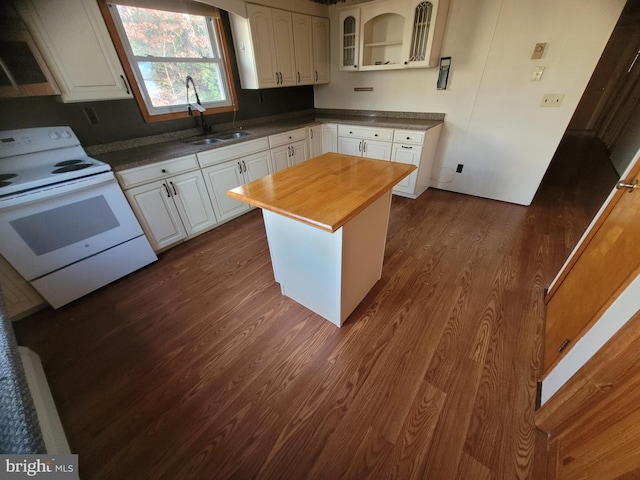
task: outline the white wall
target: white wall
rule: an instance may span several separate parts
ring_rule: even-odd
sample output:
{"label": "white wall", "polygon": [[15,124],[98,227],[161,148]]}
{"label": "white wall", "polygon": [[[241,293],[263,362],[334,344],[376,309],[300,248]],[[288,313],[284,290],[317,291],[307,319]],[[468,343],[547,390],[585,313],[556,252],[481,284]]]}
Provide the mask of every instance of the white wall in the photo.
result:
{"label": "white wall", "polygon": [[[316,108],[335,108],[446,113],[446,118],[432,177],[432,186],[449,190],[528,205],[532,199],[622,10],[625,0],[539,0],[526,2],[519,0],[451,0],[441,56],[452,56],[452,67],[448,89],[442,92],[436,89],[437,69],[402,70],[378,72],[342,72],[338,70],[339,50],[339,9],[353,1],[330,8],[332,44],[332,79],[331,84],[315,87],[315,104]],[[543,93],[561,93],[565,95],[561,108],[543,108],[539,106]],[[547,42],[547,49],[541,60],[531,60],[531,54],[537,42]],[[541,82],[530,82],[533,66],[546,66]],[[374,87],[373,92],[354,92],[353,87]],[[454,173],[458,163],[465,164],[462,174]]]}

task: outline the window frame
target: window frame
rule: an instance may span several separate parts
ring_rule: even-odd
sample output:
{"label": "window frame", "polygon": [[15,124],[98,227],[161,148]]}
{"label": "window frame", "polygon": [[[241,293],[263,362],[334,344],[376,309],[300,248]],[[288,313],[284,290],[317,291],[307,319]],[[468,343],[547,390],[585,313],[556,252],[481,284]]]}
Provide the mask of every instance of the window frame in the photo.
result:
{"label": "window frame", "polygon": [[[112,0],[98,0],[99,7],[128,81],[131,90],[146,123],[150,123],[180,119],[190,117],[186,103],[186,84],[185,88],[185,98],[184,111],[175,111],[164,113],[150,112],[144,97],[148,98],[145,89],[141,88],[138,77],[131,63],[136,61],[136,57],[130,56],[120,35],[119,29],[113,18],[108,3],[119,3]],[[211,25],[207,25],[208,29],[213,28],[218,40],[217,45],[212,45],[213,50],[218,49],[220,56],[219,62],[228,90],[230,105],[222,106],[205,106],[206,110],[205,115],[236,111],[238,106],[235,83],[232,74],[231,64],[229,56],[229,47],[220,17],[216,16],[197,13],[199,15],[210,17]],[[176,60],[182,62],[189,62],[190,58],[177,58]],[[189,92],[191,103],[195,103],[193,92]],[[153,4],[143,7],[154,9]],[[125,0],[122,4],[129,4]]]}

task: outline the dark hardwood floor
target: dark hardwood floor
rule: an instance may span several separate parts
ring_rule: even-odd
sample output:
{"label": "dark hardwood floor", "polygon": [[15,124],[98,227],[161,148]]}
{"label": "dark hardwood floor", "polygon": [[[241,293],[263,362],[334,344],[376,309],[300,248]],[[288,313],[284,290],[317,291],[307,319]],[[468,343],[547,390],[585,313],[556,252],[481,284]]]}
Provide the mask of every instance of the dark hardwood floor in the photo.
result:
{"label": "dark hardwood floor", "polygon": [[283,296],[273,278],[261,214],[256,210],[162,254],[158,262],[59,310],[45,310],[15,324],[19,340],[41,356],[71,448],[79,455],[81,479],[367,479],[545,479],[546,437],[535,429],[533,418],[543,332],[543,294],[616,180],[605,150],[591,138],[566,137],[531,208],[430,189],[417,200],[393,198],[383,276],[341,330]]}

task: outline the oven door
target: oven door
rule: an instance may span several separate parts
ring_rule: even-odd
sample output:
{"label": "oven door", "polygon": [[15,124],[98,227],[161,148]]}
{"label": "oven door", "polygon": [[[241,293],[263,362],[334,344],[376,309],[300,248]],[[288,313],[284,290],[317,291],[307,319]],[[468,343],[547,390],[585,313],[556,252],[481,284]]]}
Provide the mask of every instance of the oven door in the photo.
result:
{"label": "oven door", "polygon": [[26,280],[30,281],[130,240],[144,234],[112,172],[107,172],[93,176],[44,188],[7,198],[0,198],[0,252]]}

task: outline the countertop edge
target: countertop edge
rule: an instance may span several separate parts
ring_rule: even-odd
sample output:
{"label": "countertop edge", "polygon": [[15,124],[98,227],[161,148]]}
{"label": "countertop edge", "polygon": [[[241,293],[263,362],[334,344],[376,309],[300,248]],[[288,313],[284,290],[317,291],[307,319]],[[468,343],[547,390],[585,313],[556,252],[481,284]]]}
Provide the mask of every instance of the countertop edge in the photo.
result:
{"label": "countertop edge", "polygon": [[[284,118],[269,120],[265,119],[265,123],[247,122],[253,125],[236,128],[252,133],[244,138],[228,140],[212,145],[193,145],[185,142],[184,138],[193,137],[194,129],[171,133],[168,141],[161,135],[121,142],[114,142],[114,147],[119,149],[109,151],[109,144],[86,147],[87,154],[109,164],[114,172],[126,170],[184,156],[191,155],[261,138],[299,128],[328,123],[348,124],[374,127],[404,129],[426,131],[444,122],[444,114],[416,114],[422,117],[395,116],[385,117],[377,115],[359,115],[349,110],[317,110],[313,115],[304,110],[299,116],[288,116]],[[397,112],[387,112],[391,114],[402,115]],[[129,148],[121,148],[127,145],[135,145]]]}

